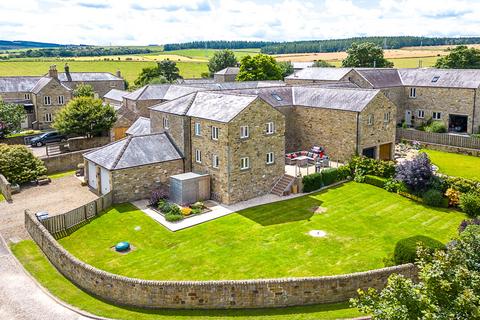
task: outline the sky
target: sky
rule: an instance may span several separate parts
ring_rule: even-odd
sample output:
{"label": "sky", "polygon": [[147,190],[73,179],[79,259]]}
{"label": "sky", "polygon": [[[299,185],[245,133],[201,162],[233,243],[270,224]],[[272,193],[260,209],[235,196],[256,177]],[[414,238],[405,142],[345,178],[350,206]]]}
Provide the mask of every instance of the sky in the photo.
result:
{"label": "sky", "polygon": [[343,38],[358,36],[385,36],[402,35],[425,36],[480,36],[480,0],[316,0],[256,0],[101,0],[1,0],[0,5],[0,40],[25,40],[69,44],[118,45],[142,45],[184,42],[199,40],[251,40],[284,41]]}

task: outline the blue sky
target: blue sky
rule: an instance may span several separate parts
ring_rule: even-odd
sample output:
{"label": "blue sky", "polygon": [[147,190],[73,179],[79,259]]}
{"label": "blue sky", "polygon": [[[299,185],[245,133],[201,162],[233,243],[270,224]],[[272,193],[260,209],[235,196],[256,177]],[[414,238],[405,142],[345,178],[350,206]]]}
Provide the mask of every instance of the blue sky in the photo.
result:
{"label": "blue sky", "polygon": [[282,41],[339,38],[373,35],[462,36],[480,36],[480,1],[426,0],[280,0],[273,1],[261,0],[110,0],[9,0],[0,2],[0,40],[29,40],[61,43],[109,45],[141,45],[200,40],[263,40]]}

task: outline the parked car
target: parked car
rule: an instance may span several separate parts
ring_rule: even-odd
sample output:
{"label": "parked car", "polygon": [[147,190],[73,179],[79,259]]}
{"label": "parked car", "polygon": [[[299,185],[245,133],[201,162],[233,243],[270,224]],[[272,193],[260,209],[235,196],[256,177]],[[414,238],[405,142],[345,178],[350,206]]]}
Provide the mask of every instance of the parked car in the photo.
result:
{"label": "parked car", "polygon": [[36,137],[31,139],[30,141],[30,145],[40,147],[46,145],[47,143],[58,142],[62,142],[67,140],[67,136],[66,136],[55,131],[50,131],[52,132],[47,132]]}

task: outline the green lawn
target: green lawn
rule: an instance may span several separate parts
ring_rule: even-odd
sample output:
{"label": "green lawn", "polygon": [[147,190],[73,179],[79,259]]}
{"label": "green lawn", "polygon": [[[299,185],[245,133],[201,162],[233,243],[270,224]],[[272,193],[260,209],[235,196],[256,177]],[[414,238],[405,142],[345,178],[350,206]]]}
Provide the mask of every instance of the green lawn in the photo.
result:
{"label": "green lawn", "polygon": [[62,177],[74,175],[76,170],[67,170],[69,171],[60,172],[53,174],[48,175],[51,179],[55,179],[62,178]]}
{"label": "green lawn", "polygon": [[[67,61],[72,72],[108,72],[115,73],[117,70],[121,71],[125,79],[133,85],[133,81],[136,79],[143,68],[155,66],[155,62],[137,61],[76,61],[54,60],[43,60],[39,61],[6,61],[0,62],[0,76],[13,76],[26,75],[39,76],[47,73],[50,65],[56,64],[60,72]],[[207,62],[177,62],[181,75],[185,78],[200,78],[202,72],[208,72]]]}
{"label": "green lawn", "polygon": [[[63,246],[80,259],[101,269],[131,277],[150,279],[191,280],[291,277],[330,275],[362,271],[383,267],[383,259],[391,255],[398,240],[415,235],[426,235],[445,242],[456,235],[456,230],[464,215],[458,212],[427,207],[411,201],[398,195],[370,185],[353,182],[315,194],[252,208],[178,232],[171,232],[129,204],[118,205],[106,213],[60,241]],[[126,255],[118,254],[110,249],[119,241],[129,241],[137,249]],[[314,238],[306,234],[312,230],[323,230],[328,233],[326,238]],[[318,206],[327,208],[326,213],[313,215],[312,208]]]}
{"label": "green lawn", "polygon": [[439,172],[448,175],[480,180],[480,157],[464,155],[461,154],[425,149],[420,150],[427,153],[431,160],[433,164],[439,167]]}
{"label": "green lawn", "polygon": [[145,320],[171,320],[176,319],[211,320],[220,319],[243,320],[266,319],[270,320],[311,319],[336,319],[357,317],[361,315],[357,310],[349,308],[346,303],[326,305],[320,305],[274,309],[240,310],[145,310],[119,307],[97,299],[78,288],[60,274],[48,261],[32,240],[26,240],[12,246],[12,251],[24,266],[37,280],[43,286],[60,299],[78,308],[99,316],[118,319]]}

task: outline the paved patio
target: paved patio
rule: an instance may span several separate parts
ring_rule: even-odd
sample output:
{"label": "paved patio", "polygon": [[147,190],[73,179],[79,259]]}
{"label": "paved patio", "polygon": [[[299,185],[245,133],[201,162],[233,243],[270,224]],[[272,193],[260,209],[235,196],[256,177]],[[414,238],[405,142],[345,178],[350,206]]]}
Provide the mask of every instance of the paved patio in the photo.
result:
{"label": "paved patio", "polygon": [[[289,165],[285,165],[285,173],[292,176],[296,177],[297,176],[303,176],[315,173],[315,165],[311,164],[303,166]],[[329,166],[321,169],[323,170],[329,168],[337,168],[343,165],[342,163],[333,161],[329,161]]]}

